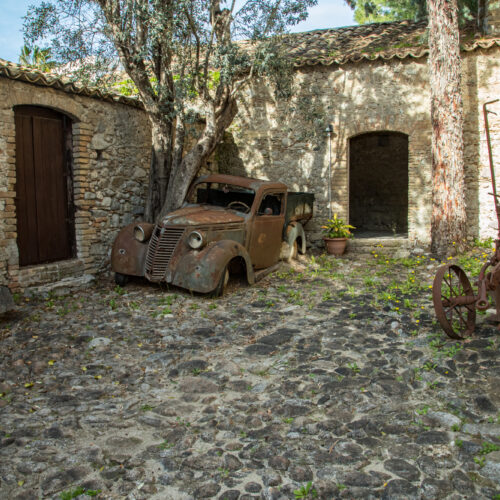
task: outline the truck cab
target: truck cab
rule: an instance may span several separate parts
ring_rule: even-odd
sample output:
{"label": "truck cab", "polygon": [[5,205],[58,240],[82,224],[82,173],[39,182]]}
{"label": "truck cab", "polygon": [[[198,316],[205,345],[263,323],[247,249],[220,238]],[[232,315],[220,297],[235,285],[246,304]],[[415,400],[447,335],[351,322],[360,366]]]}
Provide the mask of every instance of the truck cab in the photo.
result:
{"label": "truck cab", "polygon": [[283,183],[226,175],[211,175],[197,179],[192,185],[181,208],[168,214],[155,224],[142,223],[129,225],[120,232],[113,245],[111,262],[117,283],[124,284],[129,276],[143,276],[153,282],[166,282],[195,292],[221,294],[231,274],[238,272],[244,275],[248,283],[253,284],[259,271],[272,267],[279,261],[284,243],[290,254],[296,250],[305,253],[305,234],[300,221],[307,221],[312,215],[313,194],[304,193],[304,203],[292,202],[293,213],[286,209],[290,194]]}

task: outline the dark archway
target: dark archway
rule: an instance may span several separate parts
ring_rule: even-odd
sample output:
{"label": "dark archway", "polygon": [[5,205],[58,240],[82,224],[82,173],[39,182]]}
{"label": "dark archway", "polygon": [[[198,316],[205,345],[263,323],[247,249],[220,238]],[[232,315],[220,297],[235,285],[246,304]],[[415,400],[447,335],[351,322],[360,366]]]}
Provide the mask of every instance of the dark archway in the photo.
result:
{"label": "dark archway", "polygon": [[370,232],[400,234],[407,234],[408,230],[408,136],[402,133],[394,132],[374,132],[360,135],[350,139],[349,146],[349,223],[357,228],[357,232]]}
{"label": "dark archway", "polygon": [[32,106],[16,106],[15,110],[16,142],[16,205],[19,258],[20,267],[67,259],[75,256],[73,193],[72,170],[72,153],[71,120],[63,114],[47,108]]}

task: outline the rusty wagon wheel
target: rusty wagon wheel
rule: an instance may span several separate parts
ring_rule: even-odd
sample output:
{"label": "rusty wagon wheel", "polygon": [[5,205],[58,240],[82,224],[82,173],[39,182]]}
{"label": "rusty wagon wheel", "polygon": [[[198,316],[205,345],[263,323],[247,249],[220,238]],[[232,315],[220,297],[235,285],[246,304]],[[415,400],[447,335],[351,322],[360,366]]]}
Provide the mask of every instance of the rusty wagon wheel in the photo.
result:
{"label": "rusty wagon wheel", "polygon": [[475,326],[476,313],[475,304],[476,299],[471,285],[464,271],[458,266],[450,264],[439,268],[436,274],[433,284],[433,299],[436,316],[442,328],[448,336],[454,339],[463,339],[473,334]]}

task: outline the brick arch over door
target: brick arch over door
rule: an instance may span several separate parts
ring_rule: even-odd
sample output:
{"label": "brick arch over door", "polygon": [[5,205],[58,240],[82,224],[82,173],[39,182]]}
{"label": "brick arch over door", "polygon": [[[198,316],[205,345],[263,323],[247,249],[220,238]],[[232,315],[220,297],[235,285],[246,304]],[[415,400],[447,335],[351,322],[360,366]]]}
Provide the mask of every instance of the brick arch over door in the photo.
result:
{"label": "brick arch over door", "polygon": [[16,106],[14,110],[15,114],[16,140],[16,192],[17,238],[20,266],[32,265],[69,259],[75,256],[73,194],[71,158],[72,140],[71,132],[72,122],[67,116],[52,109],[34,106]]}
{"label": "brick arch over door", "polygon": [[398,132],[381,131],[361,134],[351,138],[349,142],[349,220],[359,231],[376,232],[385,232],[403,234],[408,234],[409,182],[409,168],[408,135]]}

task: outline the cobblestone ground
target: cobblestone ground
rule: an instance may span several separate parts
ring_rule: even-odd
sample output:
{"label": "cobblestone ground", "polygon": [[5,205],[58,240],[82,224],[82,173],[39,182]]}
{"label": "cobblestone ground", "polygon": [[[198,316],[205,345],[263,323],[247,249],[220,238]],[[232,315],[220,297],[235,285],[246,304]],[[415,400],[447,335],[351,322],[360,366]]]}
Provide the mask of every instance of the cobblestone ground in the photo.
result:
{"label": "cobblestone ground", "polygon": [[[394,261],[376,254],[358,261],[320,257],[286,268],[252,287],[238,288],[221,299],[210,299],[137,281],[123,290],[105,279],[90,289],[67,296],[20,302],[20,311],[1,320],[0,355],[0,499],[62,498],[194,499],[205,498],[238,499],[350,498],[500,499],[500,379],[497,330],[480,315],[474,339],[459,343],[446,338],[435,323],[429,288],[438,263],[425,257]],[[477,260],[470,259],[468,268],[477,268]]]}

